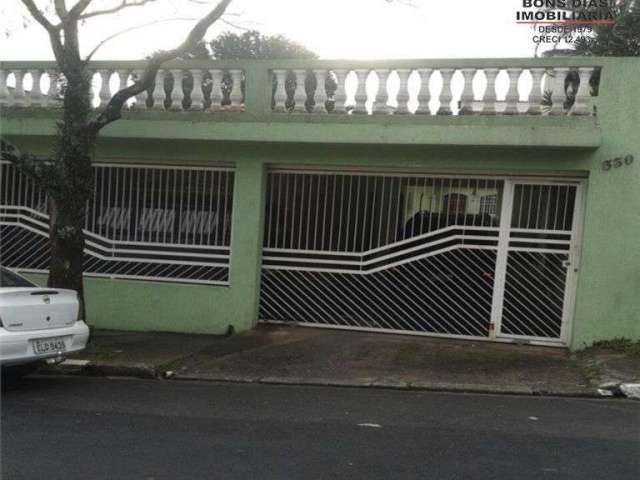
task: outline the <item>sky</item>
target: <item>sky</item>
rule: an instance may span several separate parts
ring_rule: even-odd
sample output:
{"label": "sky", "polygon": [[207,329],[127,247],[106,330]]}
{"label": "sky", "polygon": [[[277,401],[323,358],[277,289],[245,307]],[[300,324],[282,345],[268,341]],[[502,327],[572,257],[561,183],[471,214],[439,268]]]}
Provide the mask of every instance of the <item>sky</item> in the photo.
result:
{"label": "sky", "polygon": [[[211,38],[224,31],[242,31],[231,25],[258,30],[266,34],[281,34],[304,45],[324,59],[533,57],[534,53],[531,27],[515,24],[515,11],[522,6],[522,0],[402,0],[395,3],[384,0],[233,0],[224,23],[212,26],[206,37]],[[112,40],[99,50],[94,59],[99,60],[141,59],[156,50],[175,46],[182,40],[196,19],[209,9],[216,0],[157,0],[157,5],[133,8],[116,16],[100,17],[88,20],[81,30],[82,49],[85,54],[102,39],[118,31],[155,20],[172,20],[131,32]],[[52,57],[47,37],[42,28],[34,23],[24,28],[20,19],[26,12],[19,0],[3,0],[2,30],[9,29],[11,35],[0,38],[0,60],[46,60]],[[118,4],[121,0],[94,0],[94,6],[102,8]],[[41,6],[52,0],[37,0]],[[66,0],[70,6],[76,0]]]}

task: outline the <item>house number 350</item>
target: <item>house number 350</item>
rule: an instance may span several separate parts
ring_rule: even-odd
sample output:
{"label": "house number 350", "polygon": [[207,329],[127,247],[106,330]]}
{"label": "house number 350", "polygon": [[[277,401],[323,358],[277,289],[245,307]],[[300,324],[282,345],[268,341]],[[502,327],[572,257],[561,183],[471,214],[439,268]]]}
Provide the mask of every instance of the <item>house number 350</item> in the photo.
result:
{"label": "house number 350", "polygon": [[618,168],[624,165],[630,165],[633,163],[634,159],[633,155],[629,154],[623,157],[617,157],[613,159],[606,160],[602,162],[602,169],[605,171],[611,170],[613,168]]}

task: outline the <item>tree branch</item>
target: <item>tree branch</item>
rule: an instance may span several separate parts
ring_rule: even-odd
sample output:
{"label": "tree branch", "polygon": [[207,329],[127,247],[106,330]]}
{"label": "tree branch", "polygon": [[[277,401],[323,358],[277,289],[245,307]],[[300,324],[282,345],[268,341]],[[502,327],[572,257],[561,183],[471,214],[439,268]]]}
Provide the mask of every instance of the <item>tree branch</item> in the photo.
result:
{"label": "tree branch", "polygon": [[[157,1],[158,0],[141,0],[135,1],[123,0],[120,4],[114,7],[108,9],[98,10],[92,11],[78,16],[78,19],[83,20],[94,17],[102,15],[112,14],[122,10],[126,8],[142,6],[149,3]],[[81,1],[89,2],[92,0],[82,0]]]}
{"label": "tree branch", "polygon": [[58,62],[62,62],[64,55],[64,46],[60,37],[60,32],[62,25],[62,23],[54,25],[45,17],[42,11],[40,11],[33,0],[21,0],[30,13],[37,22],[46,29],[49,35],[50,41],[55,57]]}
{"label": "tree branch", "polygon": [[65,0],[55,0],[54,3],[56,12],[59,18],[62,20],[66,17],[68,12],[67,11],[66,7]]}
{"label": "tree branch", "polygon": [[79,19],[82,13],[83,13],[93,0],[79,0],[77,4],[70,10],[69,15],[70,17],[75,19]]}
{"label": "tree branch", "polygon": [[41,185],[44,185],[47,180],[51,178],[53,168],[48,158],[33,155],[23,154],[13,145],[2,139],[0,142],[0,159],[4,161],[8,161],[17,167],[20,171],[28,176]]}
{"label": "tree branch", "polygon": [[21,0],[21,1],[29,11],[33,18],[50,33],[54,32],[60,29],[61,25],[53,25],[44,15],[42,11],[38,8],[33,0]]}
{"label": "tree branch", "polygon": [[245,27],[238,24],[230,21],[223,18],[224,19],[220,19],[220,21],[233,28],[235,28],[239,30],[248,31],[252,30],[250,29],[252,28]]}
{"label": "tree branch", "polygon": [[147,90],[154,84],[157,72],[164,62],[174,59],[196,47],[197,43],[202,39],[211,25],[221,18],[229,4],[233,0],[220,0],[216,7],[198,22],[189,33],[184,41],[175,49],[156,52],[151,57],[140,79],[132,85],[117,92],[111,99],[105,108],[89,126],[90,131],[95,135],[102,128],[120,118],[122,113],[122,109],[127,100],[142,92]]}
{"label": "tree branch", "polygon": [[197,19],[191,17],[187,17],[183,18],[174,18],[164,19],[158,20],[135,26],[119,31],[107,37],[98,43],[93,49],[87,56],[83,62],[88,63],[98,50],[105,44],[121,35],[140,29],[162,23],[177,21],[192,21]]}

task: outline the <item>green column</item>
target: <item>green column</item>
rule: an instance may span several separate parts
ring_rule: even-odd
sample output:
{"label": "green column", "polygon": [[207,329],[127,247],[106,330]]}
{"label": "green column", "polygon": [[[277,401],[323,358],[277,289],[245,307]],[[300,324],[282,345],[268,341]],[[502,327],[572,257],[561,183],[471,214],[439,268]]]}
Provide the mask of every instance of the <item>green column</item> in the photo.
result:
{"label": "green column", "polygon": [[263,232],[264,202],[266,177],[264,164],[260,160],[242,160],[237,163],[235,173],[231,249],[230,279],[235,315],[234,326],[238,332],[252,328],[257,320],[260,282],[260,278]]}

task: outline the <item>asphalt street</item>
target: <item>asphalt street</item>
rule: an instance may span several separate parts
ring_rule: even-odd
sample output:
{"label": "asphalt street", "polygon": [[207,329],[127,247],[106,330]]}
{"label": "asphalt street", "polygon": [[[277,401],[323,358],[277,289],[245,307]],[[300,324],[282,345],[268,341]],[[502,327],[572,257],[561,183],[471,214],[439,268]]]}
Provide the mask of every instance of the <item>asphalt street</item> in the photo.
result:
{"label": "asphalt street", "polygon": [[16,389],[2,393],[2,479],[372,479],[638,479],[640,472],[640,401],[454,394],[370,389],[252,385],[76,377],[33,377],[28,378]]}

